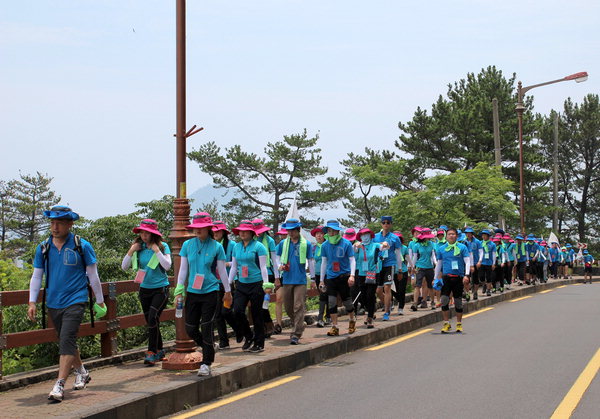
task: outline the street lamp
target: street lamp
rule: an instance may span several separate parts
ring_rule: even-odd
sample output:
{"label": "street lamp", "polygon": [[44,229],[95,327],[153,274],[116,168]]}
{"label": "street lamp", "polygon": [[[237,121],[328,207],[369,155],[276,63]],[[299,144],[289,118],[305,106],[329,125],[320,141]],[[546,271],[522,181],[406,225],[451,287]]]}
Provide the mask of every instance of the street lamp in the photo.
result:
{"label": "street lamp", "polygon": [[560,79],[533,85],[522,87],[521,81],[518,82],[518,100],[516,108],[518,119],[519,151],[519,165],[520,187],[520,216],[521,232],[525,234],[524,203],[524,182],[523,159],[523,115],[525,108],[523,102],[524,94],[528,91],[534,88],[565,81],[575,80],[578,83],[586,81],[588,78],[588,72],[579,72]]}

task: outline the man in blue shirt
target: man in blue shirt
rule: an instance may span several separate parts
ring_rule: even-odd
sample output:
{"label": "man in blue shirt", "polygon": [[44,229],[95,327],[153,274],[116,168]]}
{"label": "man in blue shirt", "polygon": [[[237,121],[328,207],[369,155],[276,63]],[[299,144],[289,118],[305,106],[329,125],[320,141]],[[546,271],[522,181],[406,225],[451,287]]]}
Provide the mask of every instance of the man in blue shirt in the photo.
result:
{"label": "man in blue shirt", "polygon": [[584,283],[589,282],[591,285],[592,281],[592,265],[593,265],[595,261],[593,257],[586,248],[583,252],[584,274]]}
{"label": "man in blue shirt", "polygon": [[527,242],[525,246],[528,254],[529,263],[527,271],[528,275],[528,280],[525,282],[528,284],[534,284],[537,278],[538,271],[538,267],[537,262],[539,258],[540,250],[539,245],[535,242],[536,238],[535,235],[531,233],[527,235]]}
{"label": "man in blue shirt", "polygon": [[292,323],[292,331],[290,337],[290,344],[297,345],[303,333],[305,327],[304,322],[306,291],[307,286],[306,269],[309,268],[311,281],[311,288],[315,289],[314,257],[313,259],[312,247],[305,238],[301,236],[300,231],[302,224],[298,219],[288,219],[282,226],[288,233],[288,237],[280,242],[277,247],[277,262],[279,271],[282,273],[283,302],[287,313]]}
{"label": "man in blue shirt", "polygon": [[327,230],[326,241],[321,248],[322,255],[321,278],[325,278],[324,284],[321,283],[323,293],[327,291],[329,310],[332,322],[332,328],[327,333],[328,336],[339,336],[337,308],[337,296],[339,295],[350,318],[349,323],[349,331],[350,335],[356,331],[356,324],[354,308],[350,295],[350,287],[354,285],[356,265],[353,248],[352,244],[341,236],[341,224],[336,220],[329,220],[324,228]]}
{"label": "man in blue shirt", "polygon": [[451,227],[446,233],[446,246],[438,246],[436,255],[437,259],[435,273],[435,278],[442,278],[443,282],[441,293],[441,305],[444,322],[441,332],[446,334],[451,330],[451,326],[449,322],[449,308],[450,294],[452,294],[454,299],[455,310],[457,317],[456,331],[460,334],[463,330],[462,325],[462,319],[463,307],[462,303],[463,289],[463,284],[470,282],[467,274],[470,270],[470,257],[469,252],[466,246],[456,241],[457,237],[457,230]]}
{"label": "man in blue shirt", "polygon": [[473,286],[473,299],[478,301],[478,288],[480,283],[479,278],[479,273],[477,267],[479,260],[479,251],[481,248],[481,244],[480,240],[475,237],[475,232],[471,227],[467,227],[464,231],[467,237],[466,245],[470,253],[470,270],[467,274],[470,278],[470,282]]}
{"label": "man in blue shirt", "polygon": [[392,283],[394,283],[396,289],[400,289],[401,270],[403,259],[401,252],[402,245],[399,239],[392,231],[392,223],[393,221],[391,216],[382,216],[381,219],[382,230],[376,234],[373,240],[376,243],[387,243],[389,247],[387,251],[387,255],[383,261],[381,270],[378,274],[377,281],[378,289],[383,289],[385,311],[383,317],[383,321],[388,321],[390,316],[392,297]]}
{"label": "man in blue shirt", "polygon": [[37,246],[33,265],[34,269],[31,280],[29,298],[28,318],[33,322],[36,318],[36,305],[43,275],[46,279],[44,292],[49,314],[59,338],[59,368],[58,379],[48,397],[49,400],[62,401],[64,397],[64,384],[73,366],[76,376],[73,390],[84,389],[90,380],[90,375],[83,365],[76,343],[76,339],[88,299],[88,279],[96,300],[93,308],[98,318],[103,317],[107,311],[97,270],[97,262],[95,253],[90,243],[80,238],[79,246],[70,230],[75,222],[80,216],[66,206],[56,206],[48,211],[44,211],[44,215],[51,220],[50,228],[51,234],[49,239]]}
{"label": "man in blue shirt", "polygon": [[477,265],[479,272],[479,276],[480,282],[484,283],[486,287],[486,292],[487,296],[491,296],[492,283],[493,279],[493,270],[495,269],[496,261],[496,246],[493,242],[489,240],[491,234],[489,230],[485,229],[481,233],[482,240],[481,243],[481,247],[479,250],[479,261]]}

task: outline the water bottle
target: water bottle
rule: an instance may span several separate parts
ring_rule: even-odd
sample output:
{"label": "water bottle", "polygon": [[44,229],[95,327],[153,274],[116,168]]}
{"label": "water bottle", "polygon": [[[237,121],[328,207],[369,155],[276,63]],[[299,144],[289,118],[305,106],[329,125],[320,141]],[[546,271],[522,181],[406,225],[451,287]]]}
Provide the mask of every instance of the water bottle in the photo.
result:
{"label": "water bottle", "polygon": [[270,298],[270,294],[265,294],[264,296],[263,305],[262,303],[262,308],[268,310],[269,308]]}
{"label": "water bottle", "polygon": [[178,296],[176,299],[176,308],[175,317],[178,318],[182,318],[183,316],[183,298],[182,296]]}

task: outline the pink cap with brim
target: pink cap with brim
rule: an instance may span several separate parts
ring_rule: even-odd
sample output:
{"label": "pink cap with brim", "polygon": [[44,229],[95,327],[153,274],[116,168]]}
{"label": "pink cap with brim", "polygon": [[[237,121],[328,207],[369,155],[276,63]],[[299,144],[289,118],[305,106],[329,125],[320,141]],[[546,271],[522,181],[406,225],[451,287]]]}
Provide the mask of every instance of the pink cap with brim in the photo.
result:
{"label": "pink cap with brim", "polygon": [[233,228],[233,233],[238,236],[240,231],[250,231],[256,234],[254,227],[252,222],[248,220],[242,220],[239,226],[235,228]]}
{"label": "pink cap with brim", "polygon": [[502,239],[505,240],[510,240],[511,238],[511,236],[507,234],[506,234],[502,236]]}
{"label": "pink cap with brim", "polygon": [[365,234],[370,234],[371,238],[374,238],[374,232],[368,228],[364,228],[360,230],[359,231],[356,235],[356,239],[354,240],[362,241],[361,236]]}
{"label": "pink cap with brim", "polygon": [[275,234],[280,235],[288,235],[288,234],[287,230],[283,229],[281,229]]}
{"label": "pink cap with brim", "polygon": [[320,232],[324,234],[324,227],[322,226],[318,226],[314,228],[310,232],[313,237],[317,236],[316,235],[316,233]]}
{"label": "pink cap with brim", "polygon": [[357,239],[357,235],[355,229],[353,228],[348,228],[344,233],[343,237],[348,240],[350,241],[354,241]]}
{"label": "pink cap with brim", "polygon": [[135,227],[132,231],[137,234],[139,234],[141,230],[142,231],[150,232],[151,233],[159,236],[162,237],[162,233],[158,230],[158,225],[156,221],[152,219],[145,219],[141,221],[139,226]]}
{"label": "pink cap with brim", "polygon": [[420,226],[416,226],[412,228],[411,233],[415,234],[414,233],[415,231],[420,232],[424,229]]}
{"label": "pink cap with brim", "polygon": [[222,221],[214,221],[212,229],[213,232],[221,231],[225,231],[228,235],[230,232],[226,224]]}
{"label": "pink cap with brim", "polygon": [[200,212],[195,214],[192,218],[192,223],[186,226],[186,229],[191,229],[212,228],[214,225],[212,218],[208,213],[204,212]]}
{"label": "pink cap with brim", "polygon": [[263,220],[258,218],[253,220],[252,221],[251,223],[253,227],[256,234],[259,235],[270,230],[271,230],[271,228],[265,225]]}
{"label": "pink cap with brim", "polygon": [[418,241],[419,240],[434,239],[435,237],[430,228],[421,228],[419,231],[422,233],[417,236]]}
{"label": "pink cap with brim", "polygon": [[500,242],[502,239],[502,237],[496,236],[495,235],[492,239],[493,242]]}
{"label": "pink cap with brim", "polygon": [[547,242],[545,241],[541,241],[540,245],[543,246],[547,246]]}
{"label": "pink cap with brim", "polygon": [[444,235],[446,232],[443,230],[438,230],[437,233],[438,237],[440,235]]}

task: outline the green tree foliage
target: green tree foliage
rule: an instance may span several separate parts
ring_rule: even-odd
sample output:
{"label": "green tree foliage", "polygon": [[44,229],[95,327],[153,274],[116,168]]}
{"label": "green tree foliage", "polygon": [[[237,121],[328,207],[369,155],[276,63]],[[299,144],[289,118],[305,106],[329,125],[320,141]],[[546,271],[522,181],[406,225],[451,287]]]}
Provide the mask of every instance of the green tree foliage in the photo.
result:
{"label": "green tree foliage", "polygon": [[[394,217],[395,227],[407,232],[415,225],[421,225],[434,227],[442,224],[461,228],[465,225],[481,228],[497,224],[498,216],[503,216],[508,220],[515,220],[517,208],[507,197],[513,186],[511,181],[504,178],[498,167],[492,167],[482,161],[470,170],[461,169],[449,174],[437,175],[424,180],[424,189],[416,191],[405,191],[401,192],[391,199],[389,212]],[[480,187],[485,184],[485,188]]]}
{"label": "green tree foliage", "polygon": [[13,199],[13,193],[12,188],[9,187],[8,182],[0,180],[0,250],[5,250],[5,244],[8,239],[9,231],[9,223],[12,218],[12,214],[13,208],[11,204]]}
{"label": "green tree foliage", "polygon": [[297,195],[299,208],[322,208],[325,204],[340,199],[347,190],[347,182],[343,179],[338,179],[331,177],[324,178],[328,169],[321,165],[321,149],[317,147],[318,135],[309,138],[305,129],[303,133],[286,136],[280,141],[267,143],[263,156],[243,151],[239,144],[222,151],[214,142],[208,142],[195,151],[190,152],[188,156],[199,165],[200,169],[211,176],[216,187],[236,189],[236,196],[223,206],[237,217],[236,222],[242,218],[262,217],[272,224],[276,231],[285,216],[288,206]]}

